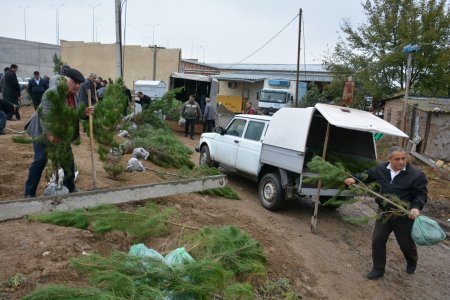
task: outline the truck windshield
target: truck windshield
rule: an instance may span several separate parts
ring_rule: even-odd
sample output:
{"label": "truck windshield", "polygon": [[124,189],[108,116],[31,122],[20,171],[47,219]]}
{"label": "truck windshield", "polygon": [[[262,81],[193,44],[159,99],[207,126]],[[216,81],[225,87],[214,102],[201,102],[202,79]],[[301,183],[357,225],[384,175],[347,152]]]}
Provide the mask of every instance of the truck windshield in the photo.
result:
{"label": "truck windshield", "polygon": [[282,103],[286,103],[286,93],[273,92],[265,91],[261,91],[260,93],[260,97],[259,101],[262,102]]}

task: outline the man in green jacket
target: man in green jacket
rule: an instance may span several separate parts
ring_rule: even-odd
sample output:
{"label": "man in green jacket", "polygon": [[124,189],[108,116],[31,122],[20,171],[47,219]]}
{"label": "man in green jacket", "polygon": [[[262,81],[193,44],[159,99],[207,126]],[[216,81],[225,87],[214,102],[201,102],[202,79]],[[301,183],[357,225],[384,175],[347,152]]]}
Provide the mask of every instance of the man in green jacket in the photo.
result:
{"label": "man in green jacket", "polygon": [[189,100],[185,102],[182,106],[182,110],[181,113],[182,117],[186,119],[185,126],[185,137],[187,137],[189,132],[191,140],[194,140],[195,128],[196,119],[201,117],[201,112],[200,107],[196,101],[195,100],[195,96],[190,94],[189,99]]}

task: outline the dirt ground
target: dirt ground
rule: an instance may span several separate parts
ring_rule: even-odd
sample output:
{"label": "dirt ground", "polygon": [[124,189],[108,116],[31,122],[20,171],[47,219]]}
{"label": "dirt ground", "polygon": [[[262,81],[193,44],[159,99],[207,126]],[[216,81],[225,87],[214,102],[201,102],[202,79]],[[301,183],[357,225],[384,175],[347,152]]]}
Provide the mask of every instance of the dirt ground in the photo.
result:
{"label": "dirt ground", "polygon": [[[405,272],[405,262],[393,236],[388,243],[388,261],[385,277],[377,281],[369,281],[364,277],[371,268],[371,235],[372,225],[356,226],[343,222],[336,211],[320,208],[317,234],[310,233],[310,220],[313,210],[308,202],[295,201],[278,213],[266,211],[259,203],[256,184],[228,173],[229,184],[238,192],[242,199],[238,201],[195,194],[186,194],[154,200],[162,207],[174,207],[178,210],[177,222],[196,227],[209,226],[234,225],[248,232],[263,245],[268,261],[269,279],[289,278],[294,290],[299,292],[307,299],[450,299],[450,244],[448,240],[431,247],[419,247],[419,260],[417,272],[411,276]],[[93,234],[88,231],[32,222],[22,219],[0,223],[0,283],[20,273],[26,281],[15,288],[0,284],[0,299],[18,299],[43,284],[63,284],[69,286],[85,286],[87,282],[85,277],[68,267],[68,258],[98,251],[105,256],[114,250],[127,251],[132,244],[124,234],[116,232],[100,235]],[[32,160],[33,151],[31,144],[16,144],[11,141],[12,133],[0,137],[1,152],[0,161],[0,200],[21,198],[28,168]],[[98,186],[104,188],[162,181],[160,177],[149,171],[141,173],[126,173],[120,181],[109,180],[98,161],[96,162]],[[425,213],[445,221],[450,217],[449,200],[444,188],[449,182],[433,181],[430,186],[437,191],[429,201]],[[89,143],[84,136],[81,145],[73,147],[80,174],[77,180],[77,187],[82,190],[92,189]],[[166,252],[178,246],[180,234],[178,229],[175,234],[157,239],[146,240],[144,244],[161,252]],[[21,121],[8,122],[7,127],[21,131],[27,118],[32,113],[32,107],[25,107],[22,111],[23,117]],[[190,147],[194,147],[196,142],[184,138],[179,133],[178,137]],[[42,195],[46,182],[42,179],[37,195]],[[148,162],[144,162],[146,166],[161,170]],[[196,153],[191,156],[195,162],[199,159]]]}

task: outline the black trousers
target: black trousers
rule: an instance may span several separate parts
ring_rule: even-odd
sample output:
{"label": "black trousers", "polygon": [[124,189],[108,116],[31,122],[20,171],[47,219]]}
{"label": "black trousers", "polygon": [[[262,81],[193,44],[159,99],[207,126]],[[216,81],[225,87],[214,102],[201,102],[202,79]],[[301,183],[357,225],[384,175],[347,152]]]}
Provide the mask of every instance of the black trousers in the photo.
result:
{"label": "black trousers", "polygon": [[5,99],[14,105],[18,106],[17,107],[16,112],[14,113],[13,112],[9,113],[8,112],[7,119],[10,120],[14,114],[16,118],[18,120],[20,120],[21,117],[19,111],[19,102],[18,98],[10,98],[12,97]]}
{"label": "black trousers", "polygon": [[195,127],[196,119],[190,119],[186,118],[185,127],[185,136],[189,135],[187,134],[189,133],[191,137],[194,137],[195,133]]}
{"label": "black trousers", "polygon": [[203,132],[212,132],[215,127],[215,120],[205,120],[203,123]]}
{"label": "black trousers", "polygon": [[405,216],[391,216],[388,220],[381,218],[376,221],[372,239],[372,249],[373,269],[379,271],[384,271],[386,263],[386,244],[390,234],[393,231],[396,237],[397,241],[406,260],[408,265],[415,265],[418,259],[417,248],[411,236],[411,232],[414,221]]}
{"label": "black trousers", "polygon": [[31,96],[33,105],[35,110],[37,110],[38,107],[41,102],[42,98],[42,95],[33,95]]}

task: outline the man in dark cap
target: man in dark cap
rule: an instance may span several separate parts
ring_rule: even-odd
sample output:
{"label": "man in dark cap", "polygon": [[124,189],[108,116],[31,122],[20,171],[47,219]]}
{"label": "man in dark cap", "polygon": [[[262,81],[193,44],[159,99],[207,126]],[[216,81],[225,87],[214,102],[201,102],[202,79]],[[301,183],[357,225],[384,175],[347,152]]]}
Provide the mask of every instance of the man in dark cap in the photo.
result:
{"label": "man in dark cap", "polygon": [[[47,163],[47,155],[46,148],[49,143],[58,143],[58,139],[45,127],[45,123],[40,118],[36,110],[25,126],[26,131],[33,139],[34,159],[29,169],[28,179],[26,180],[24,197],[35,197],[37,188],[40,180],[41,175]],[[77,94],[84,79],[83,75],[76,69],[70,68],[65,73],[65,82],[68,87],[68,91],[66,101],[66,105],[75,109],[78,103]],[[77,191],[74,182],[75,177],[74,162],[71,146],[66,150],[71,153],[72,160],[68,167],[64,171],[65,174],[63,183],[71,193]],[[44,94],[40,106],[41,112],[44,116],[50,112],[51,103],[46,96],[52,91],[56,91],[57,85],[47,90]],[[87,107],[85,110],[85,117],[94,114],[94,107]],[[78,132],[78,121],[75,126]],[[65,84],[62,80],[58,84]]]}

